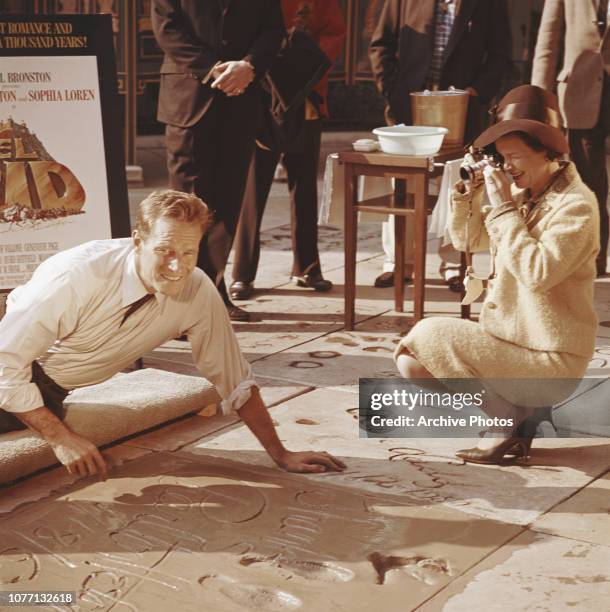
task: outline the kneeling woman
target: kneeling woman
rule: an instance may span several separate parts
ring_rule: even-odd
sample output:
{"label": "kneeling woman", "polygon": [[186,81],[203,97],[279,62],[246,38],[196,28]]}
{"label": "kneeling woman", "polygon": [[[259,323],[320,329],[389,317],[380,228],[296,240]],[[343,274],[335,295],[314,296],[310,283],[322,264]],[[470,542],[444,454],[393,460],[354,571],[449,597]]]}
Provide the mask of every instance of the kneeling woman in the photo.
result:
{"label": "kneeling woman", "polygon": [[[401,375],[410,378],[548,379],[552,378],[581,379],[593,354],[597,322],[593,301],[593,285],[596,274],[595,260],[599,249],[599,217],[595,195],[583,184],[572,162],[557,161],[569,148],[560,128],[561,121],[555,97],[549,92],[534,86],[524,85],[509,92],[498,105],[496,122],[475,140],[475,146],[490,150],[503,158],[502,168],[485,167],[483,184],[457,183],[452,196],[452,211],[449,230],[453,244],[460,251],[492,251],[493,269],[479,322],[441,317],[421,320],[402,341],[394,355]],[[476,448],[458,451],[457,455],[467,461],[482,463],[500,463],[507,454],[527,454],[531,440],[523,438],[516,429],[483,438]],[[516,425],[526,417],[506,401],[505,407],[493,416],[512,416]],[[485,188],[490,205],[481,206]],[[508,174],[515,181],[511,188]]]}

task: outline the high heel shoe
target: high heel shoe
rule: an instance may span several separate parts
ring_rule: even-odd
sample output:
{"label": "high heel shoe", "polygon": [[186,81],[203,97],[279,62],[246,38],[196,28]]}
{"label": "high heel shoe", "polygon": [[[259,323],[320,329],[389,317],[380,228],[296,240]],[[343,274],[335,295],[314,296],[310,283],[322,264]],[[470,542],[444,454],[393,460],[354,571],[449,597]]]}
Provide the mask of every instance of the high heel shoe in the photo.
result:
{"label": "high heel shoe", "polygon": [[522,458],[529,458],[529,454],[533,438],[525,439],[514,435],[505,439],[496,447],[489,449],[481,449],[477,447],[467,449],[463,449],[456,452],[457,457],[467,462],[482,464],[494,464],[498,465]]}
{"label": "high heel shoe", "polygon": [[[513,440],[512,446],[506,442],[495,449],[491,449],[484,451],[478,448],[466,449],[457,452],[455,455],[467,461],[482,463],[500,463],[510,461],[515,461],[522,458],[529,459],[533,440],[536,436],[539,425],[547,421],[556,432],[552,417],[552,407],[544,407],[536,410],[527,418],[520,423],[509,440]],[[479,433],[480,437],[484,437],[487,432],[492,430],[486,430]],[[498,453],[491,458],[486,456],[496,452]],[[475,459],[469,459],[462,455],[467,454]],[[503,453],[499,455],[502,447]],[[486,459],[476,461],[480,458]]]}

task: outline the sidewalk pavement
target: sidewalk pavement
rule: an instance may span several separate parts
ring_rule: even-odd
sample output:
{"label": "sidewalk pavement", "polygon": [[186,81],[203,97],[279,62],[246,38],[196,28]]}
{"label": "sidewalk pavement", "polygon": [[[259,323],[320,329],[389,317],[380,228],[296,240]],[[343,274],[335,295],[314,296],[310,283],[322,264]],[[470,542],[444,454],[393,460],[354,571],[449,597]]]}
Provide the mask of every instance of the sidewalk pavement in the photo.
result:
{"label": "sidewalk pavement", "polygon": [[[350,333],[343,330],[343,235],[341,227],[320,227],[320,248],[324,273],[336,286],[326,295],[297,288],[288,282],[291,260],[287,185],[275,183],[261,234],[263,249],[254,297],[243,304],[254,316],[253,322],[235,325],[235,331],[257,377],[282,441],[290,448],[326,450],[342,458],[349,467],[342,474],[290,475],[277,471],[251,434],[234,417],[196,415],[121,443],[106,451],[115,463],[109,484],[71,478],[58,468],[12,486],[3,517],[4,550],[0,554],[0,578],[4,590],[76,590],[82,609],[166,610],[169,605],[181,610],[357,611],[602,610],[610,599],[610,443],[599,437],[536,439],[530,462],[501,466],[478,466],[457,461],[453,452],[475,441],[455,439],[359,439],[358,434],[358,378],[397,376],[390,353],[411,326],[409,313],[394,313],[392,290],[371,287],[381,267],[379,224],[360,226],[357,274],[357,328]],[[610,372],[610,281],[600,278],[595,287],[600,327],[589,375],[607,379]],[[440,282],[437,255],[427,256],[426,316],[459,316],[458,298]],[[138,150],[147,186],[129,191],[134,204],[153,188],[166,186],[162,141],[149,136]],[[172,341],[144,357],[144,366],[197,375],[187,343]],[[324,135],[325,153],[352,141],[357,134]],[[408,309],[413,289],[406,288]]]}

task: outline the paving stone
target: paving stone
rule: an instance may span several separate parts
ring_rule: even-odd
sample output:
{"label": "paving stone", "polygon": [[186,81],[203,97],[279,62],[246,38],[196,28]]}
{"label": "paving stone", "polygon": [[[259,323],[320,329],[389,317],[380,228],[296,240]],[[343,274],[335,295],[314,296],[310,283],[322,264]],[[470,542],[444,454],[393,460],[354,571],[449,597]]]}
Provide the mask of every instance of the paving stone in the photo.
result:
{"label": "paving stone", "polygon": [[449,587],[418,609],[418,612],[471,612],[475,610],[516,612],[527,611],[607,610],[610,599],[610,548],[563,538],[529,532],[519,536],[452,583]]}
{"label": "paving stone", "polygon": [[[420,438],[376,439],[359,438],[357,415],[358,399],[354,394],[328,389],[319,389],[299,396],[275,408],[273,414],[280,438],[290,450],[325,450],[341,458],[349,466],[345,472],[299,476],[316,482],[323,481],[372,493],[382,492],[400,495],[409,504],[433,504],[460,510],[469,514],[524,525],[530,523],[610,468],[610,445],[599,440],[553,439],[535,440],[530,463],[500,466],[465,464],[454,456],[458,449],[475,445],[476,439],[424,439]],[[271,466],[272,462],[246,427],[239,427],[207,440],[183,447],[182,452],[196,454],[212,454],[254,465]]]}
{"label": "paving stone", "polygon": [[532,526],[534,530],[582,541],[610,546],[610,474],[607,474],[593,481],[574,495],[537,519]]}
{"label": "paving stone", "polygon": [[218,414],[211,417],[193,416],[141,435],[135,437],[126,442],[126,446],[149,449],[155,451],[174,451],[239,421],[239,417],[227,416]]}
{"label": "paving stone", "polygon": [[168,604],[179,610],[318,610],[355,611],[413,609],[520,532],[520,528],[495,521],[473,519],[453,510],[406,507],[397,496],[369,495],[303,480],[285,473],[208,458],[188,459],[174,454],[158,453],[134,461],[114,471],[109,482],[84,485],[3,518],[1,529],[0,581],[14,589],[76,591],[82,609],[167,610]]}

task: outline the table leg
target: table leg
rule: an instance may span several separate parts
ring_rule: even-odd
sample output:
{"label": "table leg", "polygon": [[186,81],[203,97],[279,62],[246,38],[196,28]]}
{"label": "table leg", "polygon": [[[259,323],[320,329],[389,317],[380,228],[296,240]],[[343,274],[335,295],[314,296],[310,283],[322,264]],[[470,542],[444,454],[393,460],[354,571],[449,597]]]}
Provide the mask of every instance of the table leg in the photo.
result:
{"label": "table leg", "polygon": [[357,194],[357,178],[354,174],[351,164],[345,162],[344,197],[344,249],[345,269],[344,292],[345,328],[348,332],[354,329],[355,319],[355,296],[356,262],[357,222],[357,213],[355,209]]}
{"label": "table leg", "polygon": [[404,312],[404,289],[405,267],[404,261],[405,257],[405,216],[398,214],[394,216],[394,232],[395,250],[394,259],[395,263],[394,276],[394,293],[395,303],[394,307],[396,312]]}
{"label": "table leg", "polygon": [[428,182],[426,172],[420,172],[415,175],[413,179],[415,189],[414,200],[415,213],[414,214],[414,318],[417,322],[422,319],[424,314],[425,274],[426,245],[427,229],[427,214]]}

